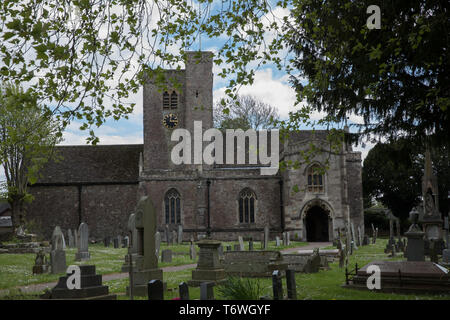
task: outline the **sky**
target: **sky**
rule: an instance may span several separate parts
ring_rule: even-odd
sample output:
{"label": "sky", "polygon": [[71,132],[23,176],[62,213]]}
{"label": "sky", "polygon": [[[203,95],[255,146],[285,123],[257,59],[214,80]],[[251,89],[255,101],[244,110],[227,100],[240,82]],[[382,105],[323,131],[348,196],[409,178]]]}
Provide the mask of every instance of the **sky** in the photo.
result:
{"label": "sky", "polygon": [[[277,109],[281,119],[287,119],[289,112],[298,109],[294,106],[296,99],[295,92],[289,83],[289,76],[278,70],[272,64],[256,70],[254,83],[250,86],[241,87],[239,93],[253,96],[258,99],[273,106]],[[107,121],[100,127],[95,130],[96,134],[100,140],[99,144],[143,144],[143,111],[142,106],[143,94],[141,88],[138,93],[130,96],[128,101],[136,103],[134,110],[129,116],[129,119],[123,119],[116,121],[112,119]],[[86,144],[87,133],[79,129],[81,122],[73,121],[64,132],[62,145],[79,145]],[[224,94],[228,79],[223,79],[217,76],[222,66],[213,66],[214,79],[213,96],[214,101],[218,101]],[[217,52],[217,48],[223,43],[223,39],[212,39],[202,38],[201,43],[196,44],[189,50],[197,50]],[[369,142],[364,147],[360,146],[354,147],[354,151],[362,151],[362,159],[364,159],[373,144]],[[273,11],[279,19],[290,12],[286,9],[275,7]],[[362,123],[362,119],[357,116],[350,116],[349,123]],[[0,181],[5,180],[3,168],[0,169]],[[311,119],[319,119],[321,115],[317,113],[311,115]],[[270,39],[273,35],[267,33],[267,38]],[[176,54],[177,48],[170,49]]]}

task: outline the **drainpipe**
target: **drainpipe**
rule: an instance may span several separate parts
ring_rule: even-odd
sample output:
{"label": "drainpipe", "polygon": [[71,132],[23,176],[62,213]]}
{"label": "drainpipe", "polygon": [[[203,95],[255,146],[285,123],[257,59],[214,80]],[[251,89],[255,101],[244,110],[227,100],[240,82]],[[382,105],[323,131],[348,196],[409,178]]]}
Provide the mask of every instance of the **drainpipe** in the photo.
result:
{"label": "drainpipe", "polygon": [[82,206],[81,208],[82,203],[81,198],[82,200],[82,186],[80,183],[78,186],[78,215],[79,221],[78,225],[80,225],[82,221]]}
{"label": "drainpipe", "polygon": [[211,181],[209,180],[207,180],[207,218],[208,222],[207,229],[207,237],[210,238],[211,234],[210,217],[210,187]]}
{"label": "drainpipe", "polygon": [[283,196],[283,180],[281,180],[279,181],[280,189],[280,215],[281,227],[283,233],[285,229],[284,213]]}

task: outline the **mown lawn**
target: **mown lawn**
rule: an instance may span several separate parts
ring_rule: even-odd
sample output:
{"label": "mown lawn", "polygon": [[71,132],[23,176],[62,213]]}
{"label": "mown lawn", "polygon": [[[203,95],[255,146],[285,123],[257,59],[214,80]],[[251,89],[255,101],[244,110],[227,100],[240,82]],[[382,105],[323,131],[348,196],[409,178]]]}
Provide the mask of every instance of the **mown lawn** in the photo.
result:
{"label": "mown lawn", "polygon": [[[28,286],[34,284],[44,283],[57,281],[62,274],[47,274],[33,275],[32,270],[36,254],[0,254],[0,290],[21,286]],[[111,246],[107,248],[102,244],[90,244],[89,249],[91,260],[84,262],[78,262],[74,261],[77,249],[66,248],[66,260],[67,266],[74,264],[78,265],[85,264],[92,264],[96,265],[97,274],[104,274],[119,273],[124,262],[124,257],[127,253],[127,248],[121,248],[115,249]],[[159,267],[176,266],[197,263],[189,257],[189,242],[174,246],[163,243],[161,245],[160,252],[165,249],[170,249],[174,252],[171,263],[159,263]],[[282,249],[307,245],[305,242],[291,242],[291,246],[285,246],[275,247],[275,241],[270,241],[268,250]],[[224,251],[227,244],[232,246],[239,242],[223,242]],[[259,242],[254,242],[254,249],[258,251],[261,247]],[[248,249],[248,242],[245,242],[245,248]]]}

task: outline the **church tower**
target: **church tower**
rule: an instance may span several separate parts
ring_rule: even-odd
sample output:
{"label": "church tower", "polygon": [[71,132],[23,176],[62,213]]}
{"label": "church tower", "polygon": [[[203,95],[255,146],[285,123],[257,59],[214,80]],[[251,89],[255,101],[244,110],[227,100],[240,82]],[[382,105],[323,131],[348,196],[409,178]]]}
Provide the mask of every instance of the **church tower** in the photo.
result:
{"label": "church tower", "polygon": [[186,53],[186,68],[182,70],[167,69],[163,71],[165,86],[157,82],[156,78],[149,77],[146,81],[143,92],[144,132],[144,171],[174,170],[185,169],[187,166],[178,166],[172,163],[170,156],[172,147],[179,142],[171,142],[171,136],[174,129],[183,128],[189,130],[193,138],[194,121],[202,121],[202,129],[205,130],[213,126],[212,106],[213,102],[212,93],[213,85],[212,62],[213,56],[212,52],[205,52],[195,51]]}

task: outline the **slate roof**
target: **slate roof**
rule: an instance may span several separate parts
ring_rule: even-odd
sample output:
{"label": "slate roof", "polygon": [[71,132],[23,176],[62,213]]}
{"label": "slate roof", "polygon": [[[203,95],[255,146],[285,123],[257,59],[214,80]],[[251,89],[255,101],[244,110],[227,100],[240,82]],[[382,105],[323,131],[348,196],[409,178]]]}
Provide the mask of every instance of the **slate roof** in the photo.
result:
{"label": "slate roof", "polygon": [[100,145],[94,146],[90,145],[64,146],[56,146],[56,152],[60,160],[50,161],[41,171],[42,176],[37,183],[74,183],[81,182],[85,183],[106,182],[134,182],[138,181],[139,171],[139,156],[143,149],[143,144],[133,144],[131,145]]}

